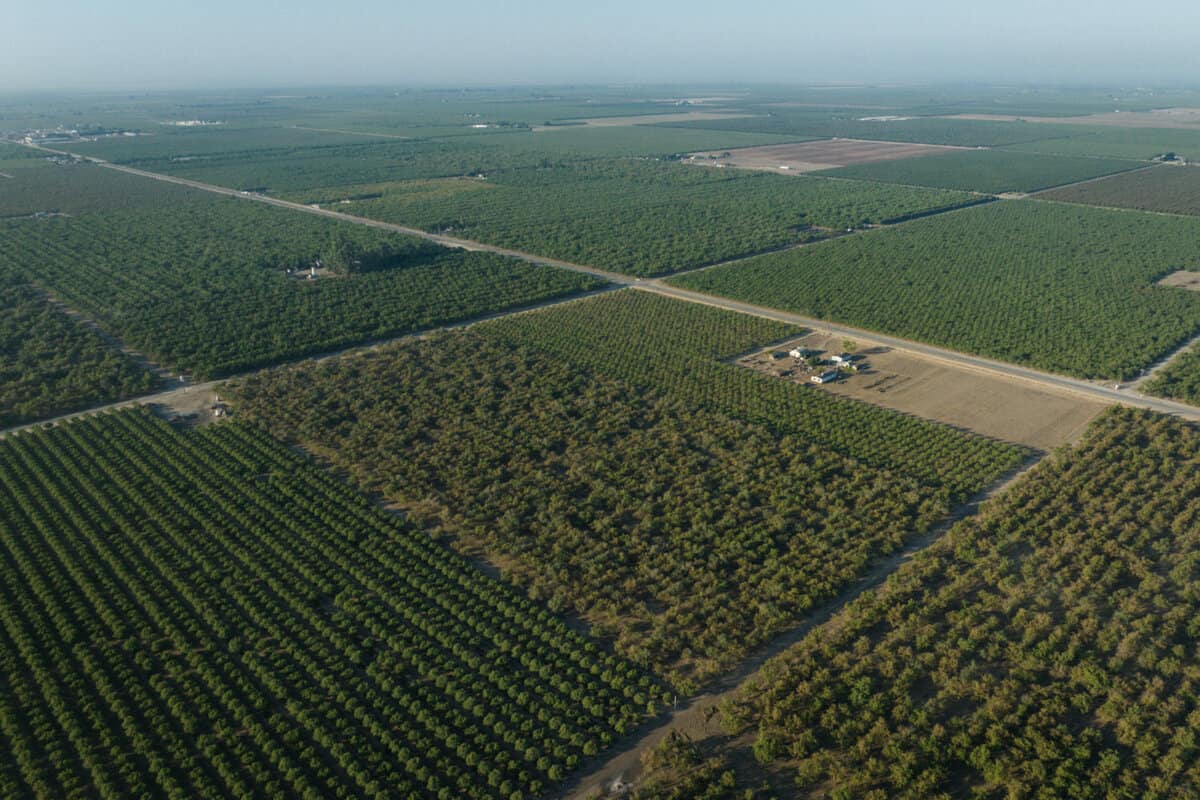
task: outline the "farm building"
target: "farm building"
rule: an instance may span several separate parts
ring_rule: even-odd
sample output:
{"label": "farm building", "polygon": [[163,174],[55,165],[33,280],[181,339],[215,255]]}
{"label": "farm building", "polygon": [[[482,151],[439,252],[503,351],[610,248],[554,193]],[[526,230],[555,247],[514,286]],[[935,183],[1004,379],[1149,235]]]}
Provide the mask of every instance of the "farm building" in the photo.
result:
{"label": "farm building", "polygon": [[811,381],[817,384],[822,384],[835,381],[840,377],[840,373],[836,370],[829,370],[816,375],[812,376]]}
{"label": "farm building", "polygon": [[851,354],[842,353],[842,354],[832,356],[830,360],[835,364],[840,365],[850,365],[854,358]]}
{"label": "farm building", "polygon": [[790,357],[799,359],[808,357],[816,352],[799,346],[787,352]]}

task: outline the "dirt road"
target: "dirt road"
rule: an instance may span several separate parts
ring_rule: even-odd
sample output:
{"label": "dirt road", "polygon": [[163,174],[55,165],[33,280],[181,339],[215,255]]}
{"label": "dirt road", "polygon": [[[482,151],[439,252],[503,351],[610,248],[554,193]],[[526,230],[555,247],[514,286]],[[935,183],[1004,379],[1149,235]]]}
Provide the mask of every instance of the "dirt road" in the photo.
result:
{"label": "dirt road", "polygon": [[1037,454],[1016,470],[1004,476],[959,507],[926,533],[910,541],[902,550],[880,561],[865,575],[837,596],[741,663],[738,669],[725,675],[703,693],[680,703],[677,709],[656,718],[616,743],[610,750],[621,749],[602,763],[568,780],[558,796],[564,800],[582,800],[600,795],[615,782],[628,783],[636,779],[641,770],[641,754],[655,746],[673,729],[685,730],[694,742],[719,733],[717,724],[711,721],[711,709],[738,692],[743,685],[757,675],[766,662],[796,644],[815,628],[829,621],[860,595],[881,585],[906,562],[939,539],[956,523],[977,513],[982,504],[1019,480],[1045,457]]}
{"label": "dirt road", "polygon": [[[0,438],[12,433],[47,425],[53,425],[79,417],[139,405],[160,405],[178,413],[207,412],[211,403],[206,398],[212,398],[217,388],[227,381],[249,376],[282,365],[275,365],[254,369],[212,380],[196,383],[177,378],[164,389],[152,393],[92,407],[0,430]],[[437,327],[362,343],[320,354],[298,358],[289,363],[316,362],[377,349],[391,343],[425,337],[438,332],[464,328],[498,318],[535,311],[555,305],[577,301],[621,288],[615,284],[595,290],[564,297],[553,298],[523,306],[490,313]]]}

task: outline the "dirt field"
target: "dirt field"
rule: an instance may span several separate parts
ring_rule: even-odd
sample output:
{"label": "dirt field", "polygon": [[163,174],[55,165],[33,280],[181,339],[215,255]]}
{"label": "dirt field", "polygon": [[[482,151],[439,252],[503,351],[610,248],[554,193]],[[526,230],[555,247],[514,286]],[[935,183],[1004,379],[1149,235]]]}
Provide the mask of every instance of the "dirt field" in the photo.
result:
{"label": "dirt field", "polygon": [[657,114],[634,116],[590,118],[566,120],[571,125],[533,126],[531,131],[558,130],[571,127],[627,127],[637,125],[648,125],[661,123],[718,120],[750,117],[755,115],[732,112],[706,111],[689,111],[691,112]]}
{"label": "dirt field", "polygon": [[1008,122],[1022,120],[1026,122],[1089,125],[1131,128],[1167,128],[1200,129],[1200,108],[1173,108],[1141,112],[1113,112],[1073,117],[1041,117],[1037,116],[1021,117],[1009,115],[969,114],[954,115],[949,118],[989,121],[1004,121]]}
{"label": "dirt field", "polygon": [[1200,272],[1182,270],[1174,272],[1158,281],[1156,285],[1179,288],[1195,291],[1200,291]]}
{"label": "dirt field", "polygon": [[844,139],[826,140],[707,152],[692,154],[689,162],[714,166],[721,165],[750,169],[797,173],[809,172],[857,164],[894,160],[961,149],[947,146]]}
{"label": "dirt field", "polygon": [[[867,365],[863,371],[851,374],[834,383],[811,387],[813,391],[827,391],[1041,450],[1048,450],[1077,439],[1091,420],[1106,406],[1077,396],[1043,390],[1021,382],[990,376],[905,352],[879,347],[866,347],[854,353]],[[784,352],[798,346],[820,351],[827,357],[842,351],[842,341],[821,333],[813,333],[741,359],[739,364],[811,386],[811,373],[797,367],[796,358],[773,359],[771,353]]]}

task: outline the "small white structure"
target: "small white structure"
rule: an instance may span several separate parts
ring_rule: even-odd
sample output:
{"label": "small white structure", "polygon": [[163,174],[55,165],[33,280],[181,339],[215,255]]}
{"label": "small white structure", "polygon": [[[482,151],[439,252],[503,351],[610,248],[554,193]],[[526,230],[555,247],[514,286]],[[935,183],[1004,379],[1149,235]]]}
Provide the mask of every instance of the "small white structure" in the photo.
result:
{"label": "small white structure", "polygon": [[836,370],[829,370],[811,377],[811,381],[816,384],[823,384],[835,381],[840,377],[840,373]]}
{"label": "small white structure", "polygon": [[788,352],[788,355],[793,358],[800,359],[805,358],[809,355],[809,351],[805,348],[797,347]]}
{"label": "small white structure", "polygon": [[831,362],[837,365],[850,365],[853,360],[853,356],[846,353],[831,356]]}

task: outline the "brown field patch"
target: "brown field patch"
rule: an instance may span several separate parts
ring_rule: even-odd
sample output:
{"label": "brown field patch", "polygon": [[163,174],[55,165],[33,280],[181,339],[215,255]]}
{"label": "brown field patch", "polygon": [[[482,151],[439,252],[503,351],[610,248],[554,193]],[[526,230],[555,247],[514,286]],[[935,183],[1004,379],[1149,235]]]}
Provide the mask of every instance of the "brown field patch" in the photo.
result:
{"label": "brown field patch", "polygon": [[[1079,439],[1089,422],[1107,406],[1075,395],[1041,389],[1023,381],[985,374],[905,351],[879,346],[862,346],[855,354],[866,368],[836,382],[817,386],[811,384],[811,372],[792,357],[774,358],[773,354],[787,351],[798,346],[822,352],[825,358],[841,352],[843,339],[818,331],[739,359],[739,364],[783,379],[811,385],[812,391],[825,391],[1041,450],[1048,450]],[[815,367],[818,372],[829,367]]]}
{"label": "brown field patch", "polygon": [[1200,291],[1200,272],[1184,270],[1179,270],[1168,275],[1157,282],[1157,285],[1185,289],[1195,291]]}
{"label": "brown field patch", "polygon": [[851,165],[901,159],[963,149],[948,146],[836,138],[816,141],[781,144],[692,154],[687,162],[715,166],[724,166],[789,173],[803,173]]}
{"label": "brown field patch", "polygon": [[678,113],[668,113],[615,117],[586,118],[562,120],[560,125],[542,126],[532,126],[531,131],[558,130],[573,127],[626,127],[638,125],[650,125],[662,123],[697,121],[708,121],[751,117],[757,115],[735,112],[705,111],[691,111]]}
{"label": "brown field patch", "polygon": [[1200,129],[1200,108],[1171,108],[1140,112],[1109,112],[1084,116],[1062,117],[1052,117],[981,114],[966,114],[952,115],[947,118],[1005,122],[1022,121],[1034,123],[1073,124],[1129,128],[1165,128]]}

